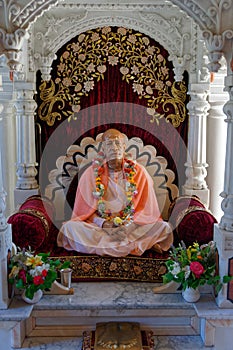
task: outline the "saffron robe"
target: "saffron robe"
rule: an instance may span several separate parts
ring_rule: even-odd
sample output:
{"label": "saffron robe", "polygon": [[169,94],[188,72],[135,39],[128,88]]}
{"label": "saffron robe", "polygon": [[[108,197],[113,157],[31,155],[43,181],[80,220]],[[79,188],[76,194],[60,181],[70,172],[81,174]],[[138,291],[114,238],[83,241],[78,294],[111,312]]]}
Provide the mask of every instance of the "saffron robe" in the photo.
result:
{"label": "saffron robe", "polygon": [[[96,186],[94,172],[91,165],[82,175],[77,189],[73,212],[71,219],[63,224],[58,235],[57,241],[58,245],[63,247],[68,250],[74,250],[83,253],[121,257],[131,254],[141,256],[145,250],[152,248],[154,244],[159,244],[164,251],[168,250],[173,242],[173,237],[172,230],[169,224],[162,220],[154,190],[154,184],[152,179],[144,167],[135,163],[135,167],[136,173],[134,177],[138,192],[133,198],[134,209],[133,222],[127,225],[106,229],[98,226],[93,221],[93,217],[96,213],[98,200],[94,198],[93,193]],[[103,197],[107,210],[109,210],[113,213],[119,213],[126,205],[125,182],[124,171],[109,171],[107,164],[104,164],[101,179],[105,187],[105,193]]]}

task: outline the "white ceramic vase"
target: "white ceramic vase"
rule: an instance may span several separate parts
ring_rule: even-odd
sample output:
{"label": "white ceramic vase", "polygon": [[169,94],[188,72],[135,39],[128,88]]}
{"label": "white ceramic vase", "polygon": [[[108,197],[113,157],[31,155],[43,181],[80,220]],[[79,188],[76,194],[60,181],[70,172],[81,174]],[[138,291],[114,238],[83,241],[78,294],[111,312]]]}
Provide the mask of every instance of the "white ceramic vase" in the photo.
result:
{"label": "white ceramic vase", "polygon": [[39,302],[43,295],[43,292],[40,288],[39,290],[35,292],[33,297],[34,298],[30,299],[27,297],[26,297],[25,293],[25,289],[23,292],[21,296],[24,301],[29,304],[34,304],[38,302]]}
{"label": "white ceramic vase", "polygon": [[186,289],[182,291],[182,295],[185,301],[192,303],[197,302],[199,300],[200,296],[200,292],[198,288],[194,289],[190,287],[186,288]]}

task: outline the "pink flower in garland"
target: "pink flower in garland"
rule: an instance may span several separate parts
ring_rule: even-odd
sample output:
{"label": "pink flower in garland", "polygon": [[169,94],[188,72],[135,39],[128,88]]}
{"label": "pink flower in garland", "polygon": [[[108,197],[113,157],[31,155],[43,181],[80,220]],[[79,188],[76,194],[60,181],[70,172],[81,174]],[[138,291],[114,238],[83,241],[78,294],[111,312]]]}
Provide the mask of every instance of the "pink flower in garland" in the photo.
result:
{"label": "pink flower in garland", "polygon": [[203,274],[205,270],[203,266],[200,262],[196,261],[194,261],[190,263],[190,269],[194,274],[196,278],[200,278],[202,274]]}

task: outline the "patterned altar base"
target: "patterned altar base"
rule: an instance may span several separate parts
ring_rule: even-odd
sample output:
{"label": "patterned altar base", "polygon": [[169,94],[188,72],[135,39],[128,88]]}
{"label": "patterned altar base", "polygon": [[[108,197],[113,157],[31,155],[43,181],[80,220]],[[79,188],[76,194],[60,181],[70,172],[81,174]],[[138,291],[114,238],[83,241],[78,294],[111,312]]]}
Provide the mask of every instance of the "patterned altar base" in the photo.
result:
{"label": "patterned altar base", "polygon": [[63,261],[67,260],[71,262],[72,274],[72,282],[87,281],[132,281],[151,282],[162,283],[162,275],[166,272],[166,268],[165,264],[167,256],[164,255],[160,257],[141,257],[129,256],[122,258],[117,258],[104,256],[104,257],[93,255],[61,256],[56,257]]}

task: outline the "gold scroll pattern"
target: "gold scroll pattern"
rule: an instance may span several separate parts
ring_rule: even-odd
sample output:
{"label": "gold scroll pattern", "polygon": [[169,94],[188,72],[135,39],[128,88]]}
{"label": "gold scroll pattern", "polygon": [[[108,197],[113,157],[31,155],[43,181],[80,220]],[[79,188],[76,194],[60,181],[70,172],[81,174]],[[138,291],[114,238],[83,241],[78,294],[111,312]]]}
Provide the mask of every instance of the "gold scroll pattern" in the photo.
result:
{"label": "gold scroll pattern", "polygon": [[81,109],[81,100],[83,96],[87,96],[94,89],[96,82],[104,79],[104,75],[107,70],[108,65],[113,66],[117,65],[122,75],[122,79],[132,86],[134,92],[138,95],[139,99],[145,99],[147,107],[147,114],[151,117],[150,121],[159,123],[160,118],[166,118],[166,121],[170,121],[174,127],[178,127],[185,119],[186,113],[185,103],[187,90],[184,82],[174,82],[170,77],[170,70],[167,60],[161,52],[160,48],[151,43],[151,39],[143,34],[119,26],[114,32],[110,26],[88,31],[77,36],[75,40],[67,45],[60,57],[60,61],[56,68],[56,76],[48,82],[42,81],[40,88],[40,97],[41,103],[38,109],[39,118],[44,121],[51,127],[56,120],[77,118],[78,113]]}

